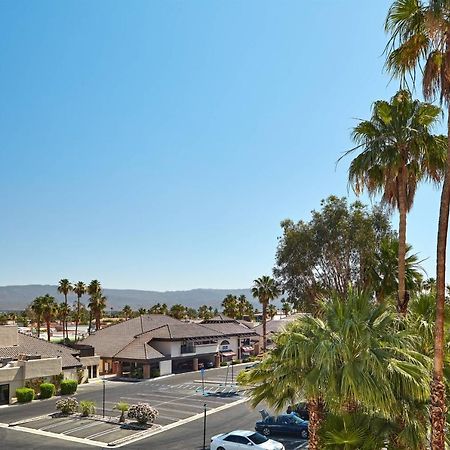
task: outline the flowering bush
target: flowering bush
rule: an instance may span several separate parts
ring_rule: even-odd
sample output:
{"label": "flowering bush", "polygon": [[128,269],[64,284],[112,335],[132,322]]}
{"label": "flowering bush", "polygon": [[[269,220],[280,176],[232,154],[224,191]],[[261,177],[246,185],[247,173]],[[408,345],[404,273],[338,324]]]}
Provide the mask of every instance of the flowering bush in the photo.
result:
{"label": "flowering bush", "polygon": [[56,404],[56,409],[60,410],[63,414],[73,414],[77,412],[79,406],[78,402],[75,398],[71,397],[63,399],[57,401]]}
{"label": "flowering bush", "polygon": [[139,424],[153,423],[155,419],[158,415],[158,411],[147,403],[141,403],[137,404],[131,405],[128,411],[128,418],[136,419]]}

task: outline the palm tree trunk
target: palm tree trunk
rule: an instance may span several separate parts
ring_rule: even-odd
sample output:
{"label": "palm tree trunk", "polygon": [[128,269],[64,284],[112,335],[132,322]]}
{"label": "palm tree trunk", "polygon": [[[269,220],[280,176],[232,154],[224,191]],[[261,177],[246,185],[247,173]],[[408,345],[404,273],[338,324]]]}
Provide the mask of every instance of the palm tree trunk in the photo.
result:
{"label": "palm tree trunk", "polygon": [[96,311],[95,316],[96,326],[96,330],[99,330],[100,328],[100,311]]}
{"label": "palm tree trunk", "polygon": [[309,425],[308,424],[309,439],[309,450],[318,450],[321,448],[320,445],[319,433],[320,429],[324,416],[324,407],[322,399],[315,397],[308,399]]}
{"label": "palm tree trunk", "polygon": [[265,352],[266,351],[267,343],[266,326],[267,308],[267,303],[265,300],[262,305],[262,309],[263,333],[263,352]]}
{"label": "palm tree trunk", "polygon": [[405,273],[406,243],[406,226],[407,216],[406,193],[406,169],[404,165],[399,176],[399,199],[398,203],[399,209],[399,234],[398,257],[398,293],[397,308],[398,312],[404,315],[406,314],[409,300],[408,292],[406,292]]}
{"label": "palm tree trunk", "polygon": [[77,311],[75,325],[75,342],[77,342],[78,325],[79,321],[80,305],[80,296],[77,296]]}
{"label": "palm tree trunk", "polygon": [[41,319],[42,318],[38,317],[37,322],[37,333],[39,339],[40,337],[40,331],[41,323]]}
{"label": "palm tree trunk", "polygon": [[92,307],[89,312],[89,320],[88,331],[88,335],[91,335],[92,318]]}
{"label": "palm tree trunk", "polygon": [[449,104],[448,119],[448,137],[447,164],[441,197],[439,219],[437,245],[437,264],[436,271],[437,275],[436,288],[437,293],[434,356],[433,379],[431,386],[431,408],[430,415],[432,431],[431,440],[431,446],[432,450],[445,450],[445,425],[446,417],[445,387],[443,379],[444,343],[444,321],[445,287],[446,251],[448,229],[450,194],[450,106]]}
{"label": "palm tree trunk", "polygon": [[64,294],[65,300],[65,306],[63,316],[63,339],[65,339],[66,335],[66,323],[67,317],[66,319],[67,309],[67,295],[66,293]]}
{"label": "palm tree trunk", "polygon": [[51,339],[50,336],[50,321],[48,320],[46,320],[47,335],[47,339],[49,343]]}

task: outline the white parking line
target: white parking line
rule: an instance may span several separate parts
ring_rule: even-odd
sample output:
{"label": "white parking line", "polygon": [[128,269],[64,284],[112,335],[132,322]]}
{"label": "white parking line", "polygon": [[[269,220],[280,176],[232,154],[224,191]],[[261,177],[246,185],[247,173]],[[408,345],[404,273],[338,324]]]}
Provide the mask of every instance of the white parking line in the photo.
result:
{"label": "white parking line", "polygon": [[91,427],[99,424],[100,423],[94,421],[91,423],[85,424],[61,433],[62,434],[66,435]]}
{"label": "white parking line", "polygon": [[40,428],[37,429],[41,430],[45,430],[45,431],[58,427],[58,426],[66,424],[71,422],[74,419],[69,419],[48,426],[44,426]]}

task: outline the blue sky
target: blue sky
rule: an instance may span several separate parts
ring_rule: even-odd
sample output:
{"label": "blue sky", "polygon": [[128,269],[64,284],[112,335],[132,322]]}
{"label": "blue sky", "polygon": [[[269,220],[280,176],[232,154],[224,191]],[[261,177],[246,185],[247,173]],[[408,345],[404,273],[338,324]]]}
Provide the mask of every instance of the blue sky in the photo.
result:
{"label": "blue sky", "polygon": [[[0,81],[2,88],[0,107],[1,190],[2,216],[0,223],[0,284],[54,283],[62,277],[85,280],[99,278],[105,287],[172,290],[200,287],[233,288],[249,286],[253,279],[271,271],[282,218],[306,219],[328,194],[347,195],[346,175],[348,160],[335,167],[338,156],[351,146],[350,131],[357,117],[368,118],[373,100],[390,97],[399,85],[383,72],[384,18],[390,2],[365,0],[261,1],[49,1],[31,2],[11,0],[0,3]],[[409,222],[408,239],[427,261],[423,264],[433,276],[439,192],[428,186],[420,188]]]}

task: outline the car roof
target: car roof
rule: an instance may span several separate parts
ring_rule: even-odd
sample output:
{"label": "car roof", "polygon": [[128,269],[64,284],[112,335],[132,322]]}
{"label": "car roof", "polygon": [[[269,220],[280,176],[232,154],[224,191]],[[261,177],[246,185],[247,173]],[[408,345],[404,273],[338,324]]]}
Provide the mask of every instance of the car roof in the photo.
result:
{"label": "car roof", "polygon": [[249,436],[256,433],[254,432],[256,431],[240,430],[235,430],[233,431],[228,433],[227,435],[234,435],[245,436],[245,437]]}

